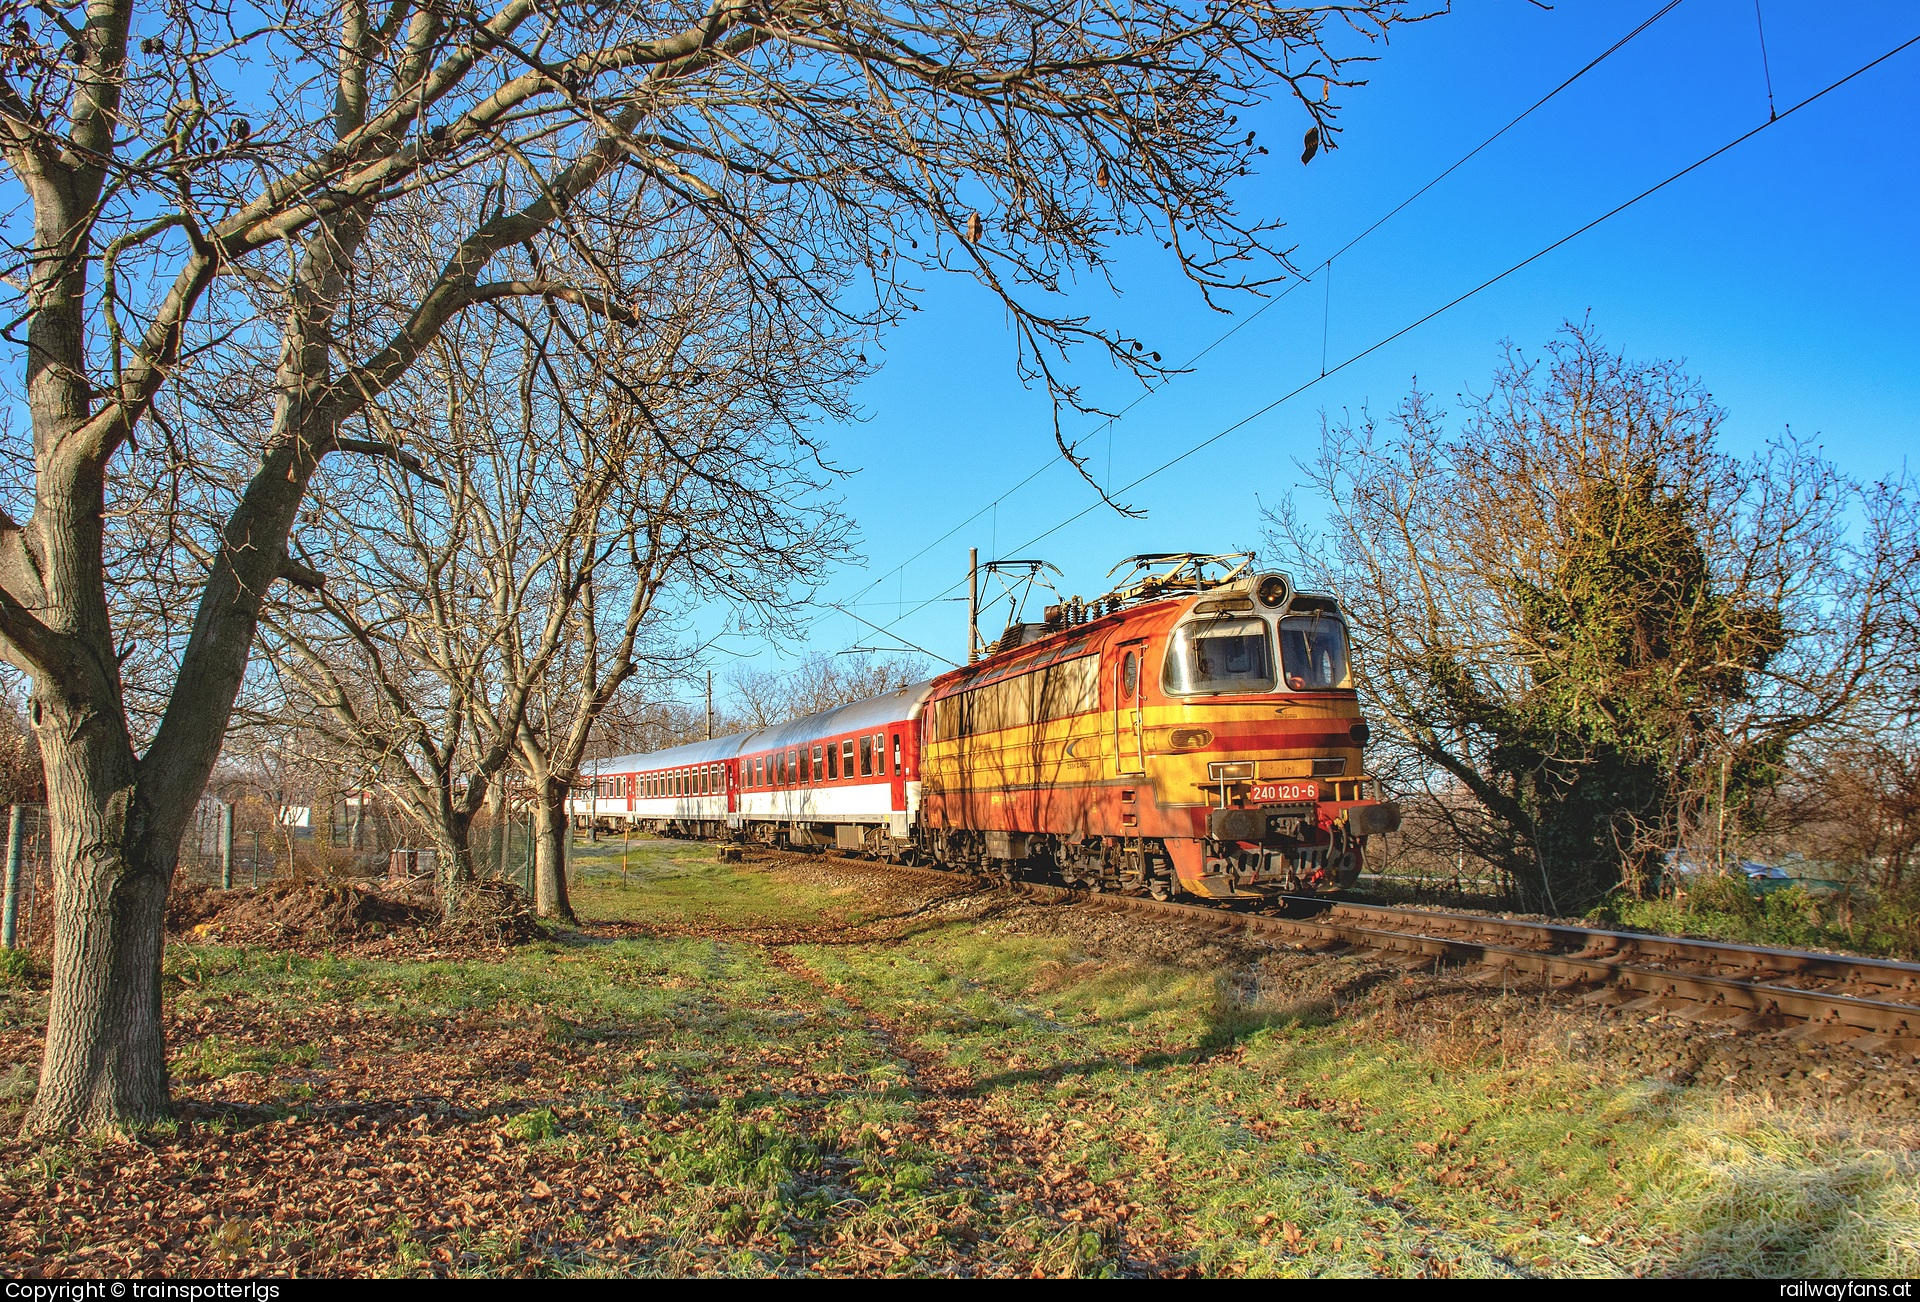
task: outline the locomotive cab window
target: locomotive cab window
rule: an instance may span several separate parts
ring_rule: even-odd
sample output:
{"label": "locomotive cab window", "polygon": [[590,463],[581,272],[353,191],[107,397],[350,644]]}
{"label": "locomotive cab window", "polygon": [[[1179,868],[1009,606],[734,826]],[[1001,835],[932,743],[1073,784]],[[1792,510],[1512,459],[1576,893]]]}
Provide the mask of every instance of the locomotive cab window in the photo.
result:
{"label": "locomotive cab window", "polygon": [[1267,624],[1259,618],[1202,618],[1179,626],[1171,638],[1164,658],[1163,685],[1168,692],[1182,694],[1214,694],[1268,692],[1275,687],[1273,659]]}
{"label": "locomotive cab window", "polygon": [[1321,615],[1308,616],[1290,616],[1281,620],[1279,633],[1282,663],[1287,688],[1294,691],[1312,691],[1342,689],[1350,686],[1349,656],[1344,627],[1338,619]]}

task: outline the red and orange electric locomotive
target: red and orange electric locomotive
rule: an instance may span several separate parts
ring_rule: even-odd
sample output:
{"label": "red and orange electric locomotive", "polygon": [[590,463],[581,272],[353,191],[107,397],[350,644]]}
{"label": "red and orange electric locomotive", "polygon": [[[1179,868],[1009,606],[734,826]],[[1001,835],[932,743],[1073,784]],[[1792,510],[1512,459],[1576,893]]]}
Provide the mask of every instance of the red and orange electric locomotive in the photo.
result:
{"label": "red and orange electric locomotive", "polygon": [[684,835],[731,836],[1019,875],[1047,873],[1089,888],[1220,898],[1276,890],[1328,891],[1351,883],[1361,870],[1368,837],[1398,829],[1399,807],[1381,800],[1362,760],[1368,733],[1351,686],[1345,621],[1334,598],[1296,592],[1285,574],[1251,572],[1250,558],[1179,555],[1134,558],[1140,578],[1100,598],[1048,607],[1045,622],[1014,624],[981,661],[895,693],[758,731],[598,764],[576,815]]}

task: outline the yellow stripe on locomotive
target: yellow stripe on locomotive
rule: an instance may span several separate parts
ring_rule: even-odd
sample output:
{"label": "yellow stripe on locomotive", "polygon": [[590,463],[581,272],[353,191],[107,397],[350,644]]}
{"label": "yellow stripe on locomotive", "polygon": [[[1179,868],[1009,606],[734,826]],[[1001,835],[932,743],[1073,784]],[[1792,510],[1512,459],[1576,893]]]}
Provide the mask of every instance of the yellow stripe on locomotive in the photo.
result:
{"label": "yellow stripe on locomotive", "polygon": [[1398,809],[1379,801],[1362,759],[1366,732],[1350,680],[1344,619],[1334,599],[1295,593],[1283,575],[1258,575],[1195,588],[1191,595],[1144,600],[1066,627],[1028,626],[1024,644],[939,680],[922,714],[923,818],[938,858],[1021,859],[1042,841],[1067,879],[1221,897],[1272,888],[1324,890],[1351,883],[1360,871],[1366,836],[1398,828]]}

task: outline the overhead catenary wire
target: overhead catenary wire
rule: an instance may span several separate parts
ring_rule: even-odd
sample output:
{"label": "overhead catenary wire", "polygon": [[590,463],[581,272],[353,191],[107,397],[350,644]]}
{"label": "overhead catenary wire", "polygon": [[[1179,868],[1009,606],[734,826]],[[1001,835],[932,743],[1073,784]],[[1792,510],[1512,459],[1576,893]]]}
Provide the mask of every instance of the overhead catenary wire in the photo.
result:
{"label": "overhead catenary wire", "polygon": [[[1308,274],[1300,277],[1236,322],[1178,366],[1163,383],[1140,394],[1072,445],[1079,448],[1090,437],[1103,431],[1108,435],[1106,485],[1110,487],[1113,426],[1141,403],[1165,389],[1181,373],[1185,373],[1304,284],[1311,284],[1334,260],[1346,254],[1505,135],[1670,13],[1683,0],[1670,0],[1535,101],[1330,254]],[[898,574],[1050,470],[1061,464],[1061,458],[1051,454],[1020,480],[867,585],[856,596]],[[831,609],[840,610],[838,603],[829,603]],[[1323,321],[1323,370],[1325,349]]]}
{"label": "overhead catenary wire", "polygon": [[[1900,54],[1920,42],[1918,34],[1809,95],[1674,172],[1501,271],[1401,327],[1193,445],[1115,490],[1124,494],[1157,477],[1301,395],[1324,381],[1476,296],[1689,175]],[[1021,553],[1100,508],[1098,501],[1070,515],[1016,546]],[[901,622],[952,593],[956,582],[893,622]]]}

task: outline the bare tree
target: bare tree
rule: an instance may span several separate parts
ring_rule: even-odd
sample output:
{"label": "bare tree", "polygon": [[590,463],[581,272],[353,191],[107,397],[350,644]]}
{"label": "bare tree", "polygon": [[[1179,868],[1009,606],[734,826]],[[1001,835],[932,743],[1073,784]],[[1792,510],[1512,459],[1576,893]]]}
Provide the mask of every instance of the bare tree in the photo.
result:
{"label": "bare tree", "polygon": [[285,708],[333,748],[359,755],[438,843],[443,908],[457,915],[476,876],[468,829],[485,802],[498,802],[509,769],[517,766],[533,793],[538,912],[571,918],[563,871],[566,804],[599,713],[660,643],[674,606],[724,600],[739,620],[775,618],[843,553],[844,527],[803,426],[838,405],[837,390],[859,369],[849,341],[788,334],[759,339],[735,308],[737,284],[674,244],[682,270],[654,276],[659,309],[646,336],[565,328],[557,317],[478,319],[445,335],[381,408],[395,442],[437,449],[431,478],[388,463],[316,491],[296,555],[329,581],[271,604],[262,617]]}
{"label": "bare tree", "polygon": [[890,693],[931,676],[926,661],[918,655],[813,655],[787,670],[738,667],[727,675],[729,703],[738,727],[757,729],[815,713],[849,702]]}
{"label": "bare tree", "polygon": [[[47,765],[59,899],[49,1031],[31,1130],[141,1125],[169,1112],[158,982],[164,903],[183,828],[216,760],[269,587],[284,574],[307,579],[286,542],[321,466],[342,454],[406,463],[413,455],[382,436],[369,410],[462,311],[520,297],[556,301],[616,319],[631,315],[622,283],[548,275],[562,250],[591,265],[596,221],[629,213],[636,189],[697,215],[750,268],[770,311],[799,294],[848,305],[835,266],[870,266],[870,327],[900,312],[914,265],[961,268],[1002,297],[1023,340],[1023,364],[1071,401],[1049,358],[1089,340],[1140,373],[1157,362],[1076,315],[1033,308],[1075,268],[1101,269],[1112,234],[1155,229],[1206,294],[1263,276],[1264,229],[1237,219],[1229,188],[1263,149],[1234,131],[1234,114],[1279,88],[1298,102],[1316,143],[1331,143],[1332,90],[1349,84],[1329,28],[1375,36],[1398,11],[1392,0],[1294,10],[1154,0],[1044,10],[967,0],[831,7],[801,2],[556,7],[508,0],[489,10],[424,1],[301,0],[268,12],[202,0],[160,7],[97,0],[76,17],[54,4],[14,21],[0,93],[0,137],[16,200],[8,229],[31,441],[32,492],[0,520],[0,650],[35,679],[30,715]],[[162,678],[145,721],[130,709],[120,667],[133,654],[114,622],[109,538],[133,504],[120,477],[149,418],[144,449],[201,502],[167,530],[205,520],[174,611],[145,631]],[[421,195],[474,220],[437,225],[424,245],[388,237],[387,213]],[[222,377],[167,417],[162,394],[192,372]],[[420,294],[409,263],[436,269]]]}
{"label": "bare tree", "polygon": [[1353,617],[1359,679],[1432,796],[1427,807],[1465,850],[1497,864],[1530,907],[1586,909],[1620,882],[1646,887],[1663,852],[1684,844],[1720,855],[1780,776],[1795,745],[1833,739],[1899,660],[1899,593],[1919,553],[1904,483],[1852,483],[1808,445],[1787,437],[1747,461],[1719,450],[1723,412],[1673,363],[1635,364],[1604,348],[1587,328],[1570,326],[1539,361],[1511,349],[1487,396],[1471,397],[1459,431],[1417,390],[1385,428],[1370,417],[1328,425],[1310,477],[1326,526],[1307,529],[1289,505],[1270,514],[1272,544],[1315,583],[1339,593]]}

